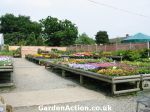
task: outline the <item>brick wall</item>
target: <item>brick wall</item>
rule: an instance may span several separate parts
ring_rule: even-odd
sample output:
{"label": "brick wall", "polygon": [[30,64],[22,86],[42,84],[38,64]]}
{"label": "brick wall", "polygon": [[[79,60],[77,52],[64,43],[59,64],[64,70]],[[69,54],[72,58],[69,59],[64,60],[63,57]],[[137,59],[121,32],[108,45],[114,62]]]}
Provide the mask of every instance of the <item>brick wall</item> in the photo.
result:
{"label": "brick wall", "polygon": [[[22,57],[25,57],[25,55],[30,54],[36,54],[38,49],[46,50],[47,51],[51,51],[51,49],[56,49],[66,51],[67,48],[65,47],[54,47],[40,46],[21,46],[21,54],[22,52]],[[9,46],[9,50],[15,50],[20,47],[20,46]]]}

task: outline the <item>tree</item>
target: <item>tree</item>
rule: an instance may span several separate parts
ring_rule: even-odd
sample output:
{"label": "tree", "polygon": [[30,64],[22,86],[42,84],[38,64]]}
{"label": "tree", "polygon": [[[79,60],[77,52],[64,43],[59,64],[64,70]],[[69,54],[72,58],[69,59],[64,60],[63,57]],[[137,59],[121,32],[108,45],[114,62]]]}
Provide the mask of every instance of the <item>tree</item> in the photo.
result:
{"label": "tree", "polygon": [[95,40],[89,37],[88,36],[86,33],[84,33],[80,35],[79,36],[76,40],[76,44],[80,44],[87,45],[95,44]]}
{"label": "tree", "polygon": [[18,30],[16,23],[17,19],[13,14],[7,14],[5,15],[0,17],[1,24],[1,28],[0,32],[5,34],[6,33],[11,33],[19,31]]}
{"label": "tree", "polygon": [[75,23],[74,25],[71,21],[67,20],[63,20],[65,21],[61,21],[61,26],[63,26],[62,29],[63,27],[63,31],[62,31],[64,35],[63,36],[61,41],[61,45],[63,46],[76,44],[75,43],[75,42],[78,36],[78,30],[76,26],[75,27]]}
{"label": "tree", "polygon": [[41,31],[41,25],[39,23],[35,22],[33,22],[31,21],[29,16],[24,16],[20,15],[17,17],[12,14],[5,14],[5,15],[0,17],[1,25],[2,28],[1,28],[0,32],[5,34],[6,33],[10,33],[19,32],[27,34],[27,33],[29,34],[33,32],[36,34],[39,34]]}
{"label": "tree", "polygon": [[28,41],[29,46],[30,45],[31,45],[28,40],[28,39],[32,38],[27,36],[31,36],[29,35],[33,33],[35,34],[35,38],[37,38],[41,32],[41,25],[39,23],[31,21],[29,16],[25,16],[19,15],[20,16],[15,16],[12,14],[6,14],[0,17],[1,25],[0,33],[3,33],[4,34],[5,42],[8,44],[14,45],[18,45],[19,43],[22,44],[26,44],[27,42],[25,41]]}
{"label": "tree", "polygon": [[[8,44],[13,45],[17,45],[21,44],[26,45],[40,45],[59,46],[63,46],[70,45],[74,44],[76,39],[78,36],[78,30],[75,24],[68,20],[60,20],[57,18],[56,18],[49,16],[45,19],[40,20],[40,23],[32,21],[31,21],[29,16],[25,16],[19,15],[20,16],[15,16],[12,14],[6,14],[0,17],[1,24],[0,33],[2,33],[4,34],[5,42]],[[42,34],[43,36],[41,37],[40,35]]]}
{"label": "tree", "polygon": [[67,20],[61,21],[63,20],[57,20],[59,19],[49,16],[45,19],[40,20],[41,23],[44,30],[43,33],[47,35],[46,43],[49,45],[54,46],[64,46],[74,44],[76,39],[78,35],[78,31],[76,26],[71,21]]}
{"label": "tree", "polygon": [[37,43],[37,41],[34,33],[31,33],[28,37],[27,41],[25,42],[27,42],[26,45],[35,46]]}
{"label": "tree", "polygon": [[20,45],[22,42],[22,45],[26,45],[25,39],[26,37],[23,33],[17,32],[13,32],[15,33],[8,33],[4,34],[5,42],[5,44],[14,45]]}
{"label": "tree", "polygon": [[38,37],[37,36],[37,41],[36,45],[39,46],[44,46],[45,45],[44,40],[41,35]]}
{"label": "tree", "polygon": [[108,35],[106,31],[101,31],[97,32],[97,33],[95,37],[97,45],[98,44],[104,44],[109,43],[109,39]]}

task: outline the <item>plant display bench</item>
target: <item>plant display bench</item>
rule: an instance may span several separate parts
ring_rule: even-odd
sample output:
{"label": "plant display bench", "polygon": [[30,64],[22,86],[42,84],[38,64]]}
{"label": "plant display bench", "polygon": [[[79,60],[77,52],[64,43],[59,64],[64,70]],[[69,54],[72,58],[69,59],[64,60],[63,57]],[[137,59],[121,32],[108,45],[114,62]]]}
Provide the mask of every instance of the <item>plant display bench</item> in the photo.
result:
{"label": "plant display bench", "polygon": [[38,58],[30,57],[26,57],[26,59],[37,64],[39,64],[39,61],[42,59]]}
{"label": "plant display bench", "polygon": [[150,74],[141,74],[141,82],[142,86],[141,86],[143,90],[148,89],[150,89]]}
{"label": "plant display bench", "polygon": [[12,75],[13,70],[13,66],[0,66],[0,87],[14,86],[12,85],[14,85],[13,80],[13,73]]}
{"label": "plant display bench", "polygon": [[33,58],[35,57],[31,58],[31,61],[39,65],[41,65],[40,62],[42,59],[43,58]]}
{"label": "plant display bench", "polygon": [[[141,77],[140,75],[128,76],[113,77],[100,74],[92,72],[86,71],[80,69],[76,69],[69,67],[68,67],[64,65],[54,64],[50,62],[46,62],[45,66],[46,68],[55,69],[53,68],[61,69],[62,71],[62,76],[64,77],[66,76],[65,73],[66,72],[68,71],[72,73],[77,74],[80,76],[80,83],[83,84],[84,82],[84,77],[88,77],[94,79],[96,79],[102,81],[106,83],[109,83],[111,86],[111,90],[113,95],[121,94],[122,93],[126,93],[138,91],[140,90],[140,86],[138,85],[140,85]],[[127,85],[129,88],[127,89],[123,89],[119,90],[117,86],[123,83],[127,83]],[[131,86],[130,88],[131,84],[135,86],[132,89]]]}
{"label": "plant display bench", "polygon": [[25,57],[26,59],[36,64],[41,65],[41,66],[45,64],[46,60],[47,61],[51,59],[38,58],[32,57]]}

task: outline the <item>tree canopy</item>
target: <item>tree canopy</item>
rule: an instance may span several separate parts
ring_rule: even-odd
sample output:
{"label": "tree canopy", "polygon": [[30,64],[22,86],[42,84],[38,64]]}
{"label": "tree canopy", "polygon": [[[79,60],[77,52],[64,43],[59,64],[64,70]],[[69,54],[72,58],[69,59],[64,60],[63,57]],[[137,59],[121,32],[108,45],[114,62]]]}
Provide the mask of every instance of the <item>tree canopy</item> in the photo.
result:
{"label": "tree canopy", "polygon": [[60,20],[57,18],[56,18],[49,16],[46,18],[39,21],[40,22],[31,21],[29,16],[22,16],[24,15],[15,16],[12,14],[6,14],[0,17],[1,25],[0,33],[2,33],[4,34],[5,44],[14,45],[40,45],[59,46],[64,46],[74,44],[76,39],[78,36],[78,30],[76,26],[71,21],[67,20]]}
{"label": "tree canopy", "polygon": [[80,44],[87,45],[95,44],[95,40],[91,38],[85,33],[84,33],[80,35],[79,36],[76,40],[76,44]]}
{"label": "tree canopy", "polygon": [[[31,21],[30,18],[31,17],[26,16],[18,15],[20,16],[15,16],[12,14],[5,14],[5,15],[0,17],[1,25],[1,27],[0,32],[4,34],[5,43],[7,44],[14,45],[33,45],[30,43],[34,43],[31,41],[29,42],[30,39],[33,38],[37,39],[39,35],[41,32],[41,28],[42,28],[40,24],[41,23]],[[30,36],[35,35],[32,37]],[[37,43],[33,44],[36,45],[36,44]]]}
{"label": "tree canopy", "polygon": [[104,44],[109,43],[109,39],[108,35],[106,31],[101,31],[97,32],[97,33],[95,37],[97,45],[98,44]]}
{"label": "tree canopy", "polygon": [[44,30],[43,29],[43,33],[47,35],[47,39],[46,43],[49,45],[54,46],[62,46],[74,44],[76,39],[78,36],[78,30],[76,26],[71,21],[67,20],[59,20],[56,18],[49,16],[45,19],[43,19],[40,21]]}
{"label": "tree canopy", "polygon": [[16,16],[12,14],[6,14],[0,17],[0,33],[3,33],[4,35],[5,44],[14,45],[21,45],[40,46],[44,45],[49,46],[66,46],[76,44],[95,44],[95,42],[98,44],[102,44],[109,43],[108,35],[106,31],[101,31],[97,32],[96,37],[95,35],[95,40],[91,38],[86,34],[84,33],[78,36],[78,29],[76,25],[70,21],[66,19],[64,20],[60,20],[57,18],[49,16],[37,22],[35,21],[30,20],[30,17],[28,16],[20,15]]}

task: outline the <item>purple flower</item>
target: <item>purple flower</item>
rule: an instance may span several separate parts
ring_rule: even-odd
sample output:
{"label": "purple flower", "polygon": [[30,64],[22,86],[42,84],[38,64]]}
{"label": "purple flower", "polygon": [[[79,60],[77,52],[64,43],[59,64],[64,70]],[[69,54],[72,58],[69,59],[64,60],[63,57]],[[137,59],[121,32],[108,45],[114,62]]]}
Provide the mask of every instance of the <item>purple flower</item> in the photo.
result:
{"label": "purple flower", "polygon": [[95,69],[99,68],[98,67],[94,65],[84,64],[68,64],[70,68],[71,67],[77,69],[92,70]]}

